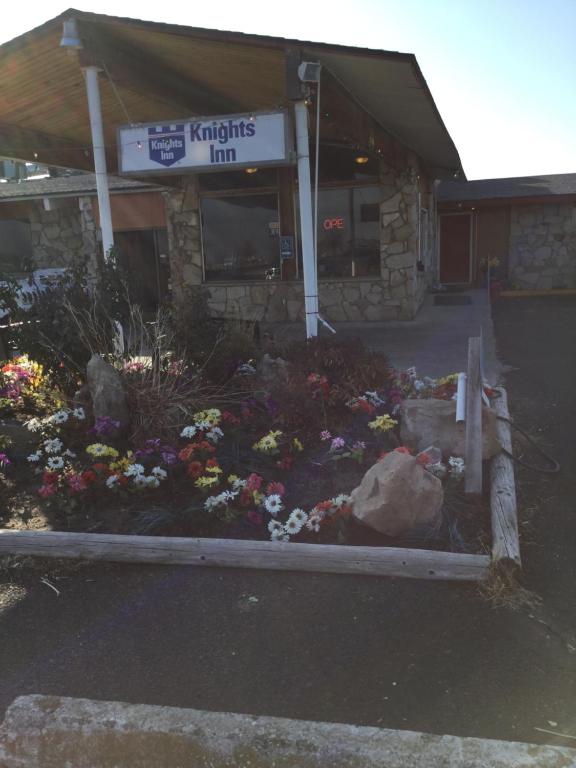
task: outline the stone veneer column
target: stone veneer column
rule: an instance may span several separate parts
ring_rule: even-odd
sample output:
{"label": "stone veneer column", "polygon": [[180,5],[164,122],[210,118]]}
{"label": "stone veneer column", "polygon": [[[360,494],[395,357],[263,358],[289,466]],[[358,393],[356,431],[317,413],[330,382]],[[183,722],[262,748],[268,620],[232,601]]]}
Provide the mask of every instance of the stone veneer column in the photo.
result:
{"label": "stone veneer column", "polygon": [[187,289],[191,289],[202,284],[202,260],[199,215],[198,177],[189,177],[185,190],[175,190],[164,193],[169,251],[172,293],[174,304],[178,306],[184,302],[188,292]]}
{"label": "stone veneer column", "polygon": [[98,261],[100,257],[100,245],[98,235],[98,231],[95,220],[92,198],[88,196],[79,197],[80,221],[82,245],[82,254],[87,271],[89,280],[95,281],[97,279],[98,265]]}
{"label": "stone veneer column", "polygon": [[382,201],[380,206],[381,222],[381,272],[386,296],[389,302],[398,304],[400,319],[411,319],[417,310],[414,292],[414,272],[418,246],[418,192],[417,171],[409,167],[400,172],[381,162]]}

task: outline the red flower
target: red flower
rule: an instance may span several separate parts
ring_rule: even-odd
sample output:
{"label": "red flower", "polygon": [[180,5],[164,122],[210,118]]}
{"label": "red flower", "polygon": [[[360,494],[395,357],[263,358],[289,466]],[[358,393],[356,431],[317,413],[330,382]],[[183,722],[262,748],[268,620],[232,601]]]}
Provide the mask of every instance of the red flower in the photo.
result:
{"label": "red flower", "polygon": [[327,500],[317,504],[316,507],[319,511],[323,511],[325,512],[329,511],[332,507],[332,503],[331,500]]}
{"label": "red flower", "polygon": [[401,446],[394,449],[395,452],[408,455],[412,455],[412,453],[410,449],[405,446]]}
{"label": "red flower", "polygon": [[244,489],[240,495],[239,501],[241,506],[250,506],[253,502],[253,492],[249,490]]}
{"label": "red flower", "polygon": [[207,471],[210,468],[219,468],[219,464],[217,460],[218,459],[211,458],[206,461],[205,467]]}
{"label": "red flower", "polygon": [[188,445],[184,448],[179,451],[178,456],[181,461],[185,462],[189,460],[194,454],[196,448],[196,444],[193,443]]}
{"label": "red flower", "polygon": [[255,525],[262,525],[263,521],[263,516],[259,513],[251,509],[247,514],[248,521]]}
{"label": "red flower", "polygon": [[100,462],[93,465],[93,470],[99,473],[104,473],[104,472],[108,473],[109,469],[108,465],[104,463]]}
{"label": "red flower", "polygon": [[224,411],[222,414],[222,421],[227,424],[231,426],[236,426],[241,423],[240,419],[229,411]]}
{"label": "red flower", "polygon": [[279,469],[286,470],[291,470],[294,462],[293,456],[287,455],[275,464]]}
{"label": "red flower", "polygon": [[282,483],[278,482],[270,482],[266,489],[266,495],[278,494],[279,496],[283,496],[286,491],[285,487]]}
{"label": "red flower", "polygon": [[251,473],[247,479],[246,489],[250,491],[256,491],[260,490],[263,480],[261,476],[255,473]]}
{"label": "red flower", "polygon": [[417,462],[423,466],[425,467],[426,466],[431,463],[431,457],[426,453],[422,453],[417,456]]}
{"label": "red flower", "polygon": [[88,484],[92,483],[97,480],[97,476],[95,472],[91,470],[87,470],[81,473],[81,475],[82,479]]}
{"label": "red flower", "polygon": [[54,472],[45,471],[43,474],[43,483],[46,485],[51,485],[57,483],[59,477],[58,473]]}
{"label": "red flower", "polygon": [[204,468],[201,462],[197,461],[191,461],[187,468],[187,473],[191,478],[195,479],[201,476],[204,472]]}
{"label": "red flower", "polygon": [[38,494],[44,498],[48,497],[55,494],[57,490],[56,486],[53,484],[43,485],[43,486],[38,489]]}

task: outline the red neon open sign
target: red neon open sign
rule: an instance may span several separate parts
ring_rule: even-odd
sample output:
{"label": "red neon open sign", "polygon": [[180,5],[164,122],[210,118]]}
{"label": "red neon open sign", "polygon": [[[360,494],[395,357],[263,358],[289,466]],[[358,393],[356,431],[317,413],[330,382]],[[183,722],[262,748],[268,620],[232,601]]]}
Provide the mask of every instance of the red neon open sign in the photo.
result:
{"label": "red neon open sign", "polygon": [[345,226],[343,218],[326,218],[323,222],[323,229],[328,231],[334,229],[343,230]]}

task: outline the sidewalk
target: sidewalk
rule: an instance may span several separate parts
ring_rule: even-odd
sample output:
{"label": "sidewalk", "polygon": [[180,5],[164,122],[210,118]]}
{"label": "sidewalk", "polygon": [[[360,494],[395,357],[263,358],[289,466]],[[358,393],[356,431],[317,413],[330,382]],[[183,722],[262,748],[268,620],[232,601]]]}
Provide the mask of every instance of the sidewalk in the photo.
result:
{"label": "sidewalk", "polygon": [[[402,369],[415,366],[419,375],[436,377],[467,370],[468,337],[482,335],[484,343],[484,370],[486,380],[493,385],[498,383],[501,373],[501,366],[496,357],[490,299],[486,290],[476,289],[457,295],[469,297],[472,303],[463,305],[439,306],[434,303],[437,297],[443,298],[444,294],[427,294],[423,307],[413,321],[391,321],[380,323],[337,323],[333,324],[339,338],[351,339],[360,338],[367,346],[385,353],[395,367]],[[302,338],[304,328],[300,325],[270,327],[277,339]],[[327,329],[321,328],[321,336],[331,335]]]}

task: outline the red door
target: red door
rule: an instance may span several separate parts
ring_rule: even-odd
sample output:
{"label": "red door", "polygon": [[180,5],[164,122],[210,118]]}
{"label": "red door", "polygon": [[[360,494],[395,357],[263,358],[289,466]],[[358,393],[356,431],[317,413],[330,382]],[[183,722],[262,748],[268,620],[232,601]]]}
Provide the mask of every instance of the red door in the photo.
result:
{"label": "red door", "polygon": [[441,283],[456,284],[470,282],[470,256],[471,234],[471,214],[441,214],[440,219],[440,273],[439,278]]}

